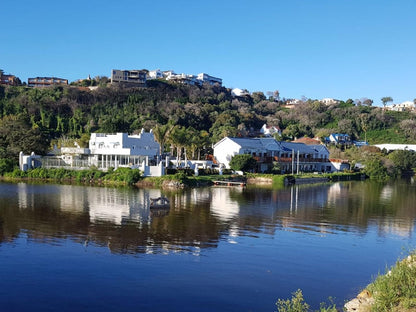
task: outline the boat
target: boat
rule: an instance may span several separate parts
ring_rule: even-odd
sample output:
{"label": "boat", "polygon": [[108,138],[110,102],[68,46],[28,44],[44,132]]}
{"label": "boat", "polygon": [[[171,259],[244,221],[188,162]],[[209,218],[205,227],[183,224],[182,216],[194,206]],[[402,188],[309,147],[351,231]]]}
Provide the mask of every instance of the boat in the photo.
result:
{"label": "boat", "polygon": [[151,201],[150,205],[150,209],[169,209],[170,207],[170,203],[169,199],[163,196],[155,198],[150,198]]}

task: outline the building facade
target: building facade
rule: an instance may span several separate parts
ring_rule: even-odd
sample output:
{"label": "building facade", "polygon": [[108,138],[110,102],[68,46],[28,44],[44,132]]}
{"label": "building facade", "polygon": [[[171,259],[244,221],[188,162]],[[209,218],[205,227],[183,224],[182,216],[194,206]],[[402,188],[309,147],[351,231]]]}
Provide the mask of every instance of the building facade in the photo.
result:
{"label": "building facade", "polygon": [[233,156],[240,154],[248,154],[254,157],[257,161],[257,172],[269,172],[277,163],[282,173],[311,172],[332,172],[346,169],[344,160],[342,167],[332,163],[329,157],[329,152],[325,145],[307,145],[302,143],[286,142],[278,141],[272,138],[232,138],[226,137],[213,146],[215,160],[222,166],[226,168],[230,168],[229,164]]}
{"label": "building facade", "polygon": [[[159,176],[163,175],[166,164],[165,160],[160,159],[160,144],[156,142],[152,131],[148,132],[142,130],[140,134],[136,135],[129,135],[126,133],[106,134],[102,133],[92,133],[89,142],[89,148],[71,147],[61,147],[60,155],[40,157],[36,155],[36,165],[49,168],[87,169],[91,167],[95,167],[100,170],[106,171],[110,168],[116,169],[120,167],[124,167],[140,169],[145,176]],[[20,167],[24,170],[33,168],[33,162],[35,155],[27,158],[24,154],[20,155],[21,162]]]}
{"label": "building facade", "polygon": [[66,79],[54,77],[37,77],[33,78],[28,78],[28,86],[31,87],[46,87],[56,85],[68,85],[68,80]]}
{"label": "building facade", "polygon": [[9,85],[13,86],[18,85],[20,80],[15,76],[13,75],[8,75],[0,74],[0,84],[5,85]]}
{"label": "building facade", "polygon": [[121,70],[113,69],[111,75],[111,83],[124,83],[134,85],[142,86],[146,84],[147,71],[145,70]]}
{"label": "building facade", "polygon": [[201,73],[197,75],[197,80],[199,80],[201,84],[203,83],[207,83],[211,85],[217,85],[221,86],[222,84],[222,79],[220,78],[211,76],[205,73]]}

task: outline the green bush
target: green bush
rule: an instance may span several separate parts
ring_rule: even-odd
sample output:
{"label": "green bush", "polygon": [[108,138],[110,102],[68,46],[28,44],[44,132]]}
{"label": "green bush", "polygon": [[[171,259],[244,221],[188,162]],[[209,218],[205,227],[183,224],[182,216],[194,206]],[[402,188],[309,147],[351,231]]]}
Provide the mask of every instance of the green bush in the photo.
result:
{"label": "green bush", "polygon": [[1,159],[0,160],[0,175],[4,175],[7,172],[12,172],[14,168],[16,165],[15,161],[11,160],[13,159],[8,159],[5,158]]}
{"label": "green bush", "polygon": [[135,183],[139,181],[141,177],[141,173],[140,170],[136,169],[124,168],[120,168],[108,173],[104,178],[108,181],[112,181],[123,182],[130,185]]}
{"label": "green bush", "polygon": [[305,302],[303,296],[302,292],[299,288],[296,292],[292,293],[292,298],[290,299],[285,300],[279,299],[276,304],[278,309],[278,312],[308,312],[310,306]]}
{"label": "green bush", "polygon": [[256,168],[257,164],[257,161],[249,154],[241,154],[233,156],[229,164],[230,166],[233,170],[247,172],[251,170]]}

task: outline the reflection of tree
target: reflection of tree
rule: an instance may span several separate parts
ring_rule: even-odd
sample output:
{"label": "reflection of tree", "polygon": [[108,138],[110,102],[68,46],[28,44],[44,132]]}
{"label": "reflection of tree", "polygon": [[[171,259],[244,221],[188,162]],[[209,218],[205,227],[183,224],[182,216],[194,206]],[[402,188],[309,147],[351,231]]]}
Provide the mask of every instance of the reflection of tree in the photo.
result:
{"label": "reflection of tree", "polygon": [[[160,195],[160,190],[123,190],[99,188],[85,188],[70,186],[52,186],[48,185],[40,186],[34,190],[29,187],[9,190],[0,189],[2,196],[2,206],[0,210],[0,242],[14,241],[23,232],[31,239],[41,242],[47,242],[55,239],[68,238],[81,243],[86,242],[110,248],[112,252],[129,254],[166,252],[178,250],[194,252],[203,248],[216,247],[221,237],[233,232],[233,235],[252,235],[253,233],[264,232],[272,235],[279,227],[295,231],[316,232],[349,231],[365,233],[370,225],[378,225],[379,234],[392,233],[406,236],[412,233],[416,212],[413,207],[416,200],[416,195],[411,185],[404,183],[382,184],[367,182],[349,182],[308,186],[297,186],[275,190],[264,188],[221,188],[199,189],[167,193],[171,206],[169,214],[161,217],[151,216],[145,202],[152,191]],[[91,205],[95,205],[95,210],[98,216],[100,205],[104,205],[106,212],[113,204],[121,214],[121,222],[109,221],[115,218],[91,218],[90,211]],[[18,191],[20,195],[16,197],[2,195]],[[108,203],[92,199],[98,196]]]}

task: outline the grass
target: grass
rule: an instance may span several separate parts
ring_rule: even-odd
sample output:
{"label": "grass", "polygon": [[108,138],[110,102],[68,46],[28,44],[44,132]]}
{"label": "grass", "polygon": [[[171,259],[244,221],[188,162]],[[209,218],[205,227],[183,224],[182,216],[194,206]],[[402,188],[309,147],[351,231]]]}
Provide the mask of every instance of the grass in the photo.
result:
{"label": "grass", "polygon": [[[374,300],[373,304],[361,307],[359,311],[366,312],[416,312],[416,251],[413,251],[406,259],[399,261],[383,275],[379,274],[371,284],[367,286],[366,290]],[[298,290],[292,294],[292,298],[284,300],[279,299],[276,304],[278,312],[311,312],[310,307],[305,301],[301,290]],[[322,303],[318,312],[333,312],[340,311],[329,297],[330,304]]]}
{"label": "grass", "polygon": [[[302,292],[299,288],[297,291],[292,294],[292,298],[284,300],[279,299],[276,304],[279,312],[307,312],[311,311],[309,305],[304,300]],[[321,312],[338,312],[335,305],[330,298],[330,302],[328,305],[325,303],[321,303],[319,310],[316,311]]]}
{"label": "grass", "polygon": [[398,261],[395,266],[390,269],[386,274],[378,276],[367,288],[373,295],[375,302],[370,311],[391,312],[395,312],[416,311],[416,252],[413,252],[409,257],[401,261]]}

